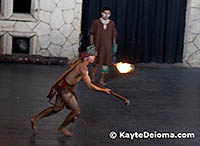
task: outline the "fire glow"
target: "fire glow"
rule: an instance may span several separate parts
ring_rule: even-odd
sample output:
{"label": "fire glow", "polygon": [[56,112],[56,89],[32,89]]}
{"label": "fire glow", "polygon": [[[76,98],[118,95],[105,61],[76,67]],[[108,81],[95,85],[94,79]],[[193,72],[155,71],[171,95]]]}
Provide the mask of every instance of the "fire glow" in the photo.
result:
{"label": "fire glow", "polygon": [[134,68],[135,67],[131,64],[119,62],[120,63],[115,64],[115,65],[117,69],[120,73],[127,73],[131,72]]}

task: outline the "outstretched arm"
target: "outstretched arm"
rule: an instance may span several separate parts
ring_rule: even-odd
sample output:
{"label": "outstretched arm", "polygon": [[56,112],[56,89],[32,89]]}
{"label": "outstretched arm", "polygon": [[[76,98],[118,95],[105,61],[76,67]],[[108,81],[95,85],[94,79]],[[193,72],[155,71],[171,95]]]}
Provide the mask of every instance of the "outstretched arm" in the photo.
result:
{"label": "outstretched arm", "polygon": [[93,89],[95,90],[104,92],[110,95],[112,94],[113,95],[124,101],[126,105],[129,105],[130,103],[129,99],[126,98],[120,95],[115,92],[111,91],[111,89],[106,88],[102,87],[102,88],[99,86],[92,83],[90,78],[88,74],[88,70],[87,67],[83,67],[82,66],[81,71],[83,78],[83,80],[88,87],[88,88]]}
{"label": "outstretched arm", "polygon": [[101,88],[95,85],[91,82],[91,79],[88,74],[88,70],[87,67],[83,67],[82,66],[81,71],[83,78],[84,83],[86,84],[89,89],[91,89],[104,92],[110,95],[112,94],[110,93],[111,91],[111,89],[105,88]]}

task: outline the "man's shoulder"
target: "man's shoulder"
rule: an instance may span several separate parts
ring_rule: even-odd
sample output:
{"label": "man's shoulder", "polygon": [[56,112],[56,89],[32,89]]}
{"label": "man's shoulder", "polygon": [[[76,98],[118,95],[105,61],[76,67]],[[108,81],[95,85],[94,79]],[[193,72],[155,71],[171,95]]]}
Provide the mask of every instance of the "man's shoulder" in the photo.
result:
{"label": "man's shoulder", "polygon": [[84,75],[88,73],[88,69],[87,65],[83,64],[85,63],[80,63],[78,66],[78,68],[82,75],[83,74]]}
{"label": "man's shoulder", "polygon": [[112,20],[110,20],[110,23],[113,25],[115,25],[115,22]]}
{"label": "man's shoulder", "polygon": [[82,62],[76,67],[83,69],[83,68],[86,69],[87,69],[87,65],[86,65]]}
{"label": "man's shoulder", "polygon": [[100,19],[98,18],[94,20],[93,21],[94,25],[96,23],[100,23]]}

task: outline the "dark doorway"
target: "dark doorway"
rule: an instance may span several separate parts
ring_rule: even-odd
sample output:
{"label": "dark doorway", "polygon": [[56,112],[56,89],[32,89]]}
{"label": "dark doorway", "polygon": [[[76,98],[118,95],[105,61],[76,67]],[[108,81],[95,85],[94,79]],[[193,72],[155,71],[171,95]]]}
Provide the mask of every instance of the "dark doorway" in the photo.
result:
{"label": "dark doorway", "polygon": [[1,12],[1,0],[0,1],[0,14]]}
{"label": "dark doorway", "polygon": [[31,13],[31,1],[33,0],[14,0],[13,3],[13,13]]}
{"label": "dark doorway", "polygon": [[2,44],[2,36],[0,36],[0,53],[1,55],[3,51]]}
{"label": "dark doorway", "polygon": [[30,38],[24,37],[13,37],[12,53],[21,54],[29,54],[30,42]]}
{"label": "dark doorway", "polygon": [[119,50],[117,54],[118,59],[130,60],[134,62],[150,62],[169,63],[182,62],[183,46],[185,23],[185,19],[187,0],[122,0],[83,0],[82,29],[83,37],[82,41],[83,47],[87,46],[89,43],[89,37],[87,34],[92,21],[100,16],[100,10],[105,6],[111,7],[112,11],[111,19],[115,21],[117,27],[118,33],[117,44],[118,42]]}

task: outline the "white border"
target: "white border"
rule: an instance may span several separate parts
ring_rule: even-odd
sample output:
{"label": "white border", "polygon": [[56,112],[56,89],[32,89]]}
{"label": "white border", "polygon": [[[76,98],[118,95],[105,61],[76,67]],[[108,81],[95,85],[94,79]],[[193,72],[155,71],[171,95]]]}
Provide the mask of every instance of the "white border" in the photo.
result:
{"label": "white border", "polygon": [[[7,54],[11,55],[12,53],[12,45],[13,37],[25,37],[30,38],[30,46],[29,55],[35,55],[37,51],[37,37],[35,33],[31,33],[15,32],[10,32],[6,33],[4,32],[0,32],[0,36],[2,36],[0,42],[1,40],[1,45],[0,47],[4,49],[2,49],[0,50],[0,54]],[[14,52],[13,54],[15,54]]]}
{"label": "white border", "polygon": [[1,20],[12,20],[33,22],[37,21],[38,4],[37,0],[32,0],[31,3],[31,12],[30,14],[20,13],[13,13],[13,1],[15,0],[2,0],[0,19]]}

